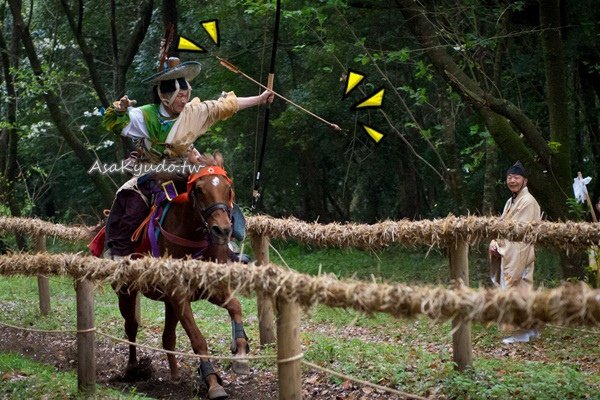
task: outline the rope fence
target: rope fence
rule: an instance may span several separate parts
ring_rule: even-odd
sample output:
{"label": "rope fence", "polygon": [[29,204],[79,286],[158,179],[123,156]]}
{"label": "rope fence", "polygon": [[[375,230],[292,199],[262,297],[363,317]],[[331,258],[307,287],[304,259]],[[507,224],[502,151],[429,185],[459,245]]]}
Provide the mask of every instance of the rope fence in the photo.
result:
{"label": "rope fence", "polygon": [[[398,391],[337,373],[304,360],[298,333],[300,324],[299,307],[309,308],[319,304],[335,308],[350,308],[368,313],[382,312],[397,317],[412,317],[423,315],[441,322],[452,319],[453,355],[457,369],[462,370],[472,365],[471,322],[508,324],[527,329],[544,325],[555,327],[598,326],[600,322],[600,290],[594,290],[582,283],[567,284],[555,289],[541,289],[524,293],[516,290],[474,289],[468,287],[468,260],[469,246],[494,238],[502,237],[514,241],[522,241],[571,252],[600,244],[600,225],[591,223],[555,222],[518,223],[493,217],[448,217],[441,219],[417,221],[387,221],[370,225],[347,223],[320,224],[303,222],[293,218],[277,219],[266,216],[248,217],[247,226],[257,263],[249,265],[236,263],[218,264],[192,260],[143,258],[136,260],[113,261],[77,254],[45,254],[45,235],[71,241],[89,241],[97,231],[97,227],[59,225],[36,219],[0,217],[0,233],[15,233],[32,236],[37,255],[15,254],[0,256],[0,275],[17,275],[38,276],[41,312],[45,315],[49,312],[48,276],[61,275],[76,279],[77,305],[78,382],[80,391],[91,394],[95,388],[94,333],[122,342],[131,343],[96,330],[93,323],[93,285],[111,283],[143,291],[158,287],[165,292],[185,298],[198,290],[209,296],[211,287],[226,285],[236,293],[257,294],[260,341],[261,345],[277,342],[277,356],[256,357],[278,359],[279,398],[301,398],[302,390],[300,364],[305,365],[354,382],[408,398],[423,399],[419,396]],[[377,250],[390,245],[444,247],[448,250],[450,276],[454,281],[453,288],[340,280],[332,275],[309,276],[269,263],[270,239],[292,240],[315,246]],[[276,340],[274,335],[273,312],[278,311]],[[205,358],[233,359],[229,357],[199,356]],[[190,353],[172,352],[186,357]]]}
{"label": "rope fence", "polygon": [[[416,221],[403,220],[399,221],[386,221],[372,225],[348,223],[336,223],[324,224],[303,222],[294,218],[278,219],[267,216],[252,216],[247,219],[247,229],[250,234],[267,236],[273,239],[292,240],[321,247],[380,249],[393,244],[408,246],[447,246],[462,238],[472,245],[488,239],[501,237],[509,240],[533,243],[548,247],[572,251],[600,244],[600,224],[580,222],[549,222],[545,221],[526,223],[502,220],[496,217],[454,216],[439,219]],[[45,234],[67,240],[88,241],[92,238],[96,228],[83,226],[66,226],[36,219],[0,217],[0,233],[6,232],[33,235]]]}
{"label": "rope fence", "polygon": [[568,326],[597,326],[600,321],[600,290],[594,290],[583,283],[568,284],[554,289],[544,289],[523,293],[517,290],[487,289],[476,290],[459,283],[452,289],[440,287],[369,283],[351,280],[340,280],[332,275],[312,276],[303,274],[271,264],[260,266],[237,263],[221,264],[193,260],[144,258],[136,260],[112,261],[89,256],[44,253],[46,254],[16,254],[0,257],[0,275],[67,275],[79,280],[85,279],[102,283],[107,282],[130,287],[142,291],[158,286],[166,292],[180,296],[189,296],[200,288],[209,292],[211,287],[221,284],[231,287],[233,291],[248,294],[257,291],[295,303],[307,308],[320,304],[336,308],[350,308],[368,313],[379,312],[399,317],[414,317],[418,315],[425,315],[432,319],[444,321],[456,317],[463,321],[506,323],[526,328],[546,323]]}

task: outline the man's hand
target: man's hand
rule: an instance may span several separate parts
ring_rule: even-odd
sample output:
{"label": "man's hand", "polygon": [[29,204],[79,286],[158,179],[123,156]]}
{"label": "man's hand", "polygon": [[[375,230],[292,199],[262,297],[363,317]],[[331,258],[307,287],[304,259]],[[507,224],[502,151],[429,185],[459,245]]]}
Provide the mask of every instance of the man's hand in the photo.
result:
{"label": "man's hand", "polygon": [[273,92],[269,90],[266,90],[259,96],[260,100],[260,104],[265,104],[269,103],[269,104],[273,102],[275,96]]}
{"label": "man's hand", "polygon": [[193,164],[199,164],[200,160],[199,162],[200,155],[201,156],[198,150],[192,146],[188,152],[187,157],[188,162],[192,163]]}
{"label": "man's hand", "polygon": [[492,240],[489,245],[488,251],[492,257],[500,257],[500,255],[498,251],[498,245],[496,241],[494,240]]}
{"label": "man's hand", "polygon": [[128,107],[137,105],[137,100],[130,100],[127,95],[124,95],[121,99],[114,102],[113,101],[113,106],[115,110],[119,112],[123,112],[127,111]]}

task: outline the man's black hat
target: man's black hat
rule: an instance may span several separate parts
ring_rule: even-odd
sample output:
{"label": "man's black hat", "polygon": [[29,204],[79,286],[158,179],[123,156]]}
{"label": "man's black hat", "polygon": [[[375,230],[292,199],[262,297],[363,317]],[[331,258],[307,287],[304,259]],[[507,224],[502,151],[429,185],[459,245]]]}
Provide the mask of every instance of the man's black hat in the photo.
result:
{"label": "man's black hat", "polygon": [[513,166],[508,169],[506,175],[518,175],[522,176],[526,178],[527,176],[526,170],[525,168],[520,161],[517,161]]}

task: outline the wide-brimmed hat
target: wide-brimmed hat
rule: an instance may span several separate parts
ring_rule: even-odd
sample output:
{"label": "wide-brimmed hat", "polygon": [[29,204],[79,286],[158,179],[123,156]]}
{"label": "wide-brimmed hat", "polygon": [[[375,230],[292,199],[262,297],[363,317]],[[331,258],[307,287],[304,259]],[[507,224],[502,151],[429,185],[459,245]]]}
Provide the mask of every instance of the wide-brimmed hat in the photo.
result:
{"label": "wide-brimmed hat", "polygon": [[143,80],[142,82],[150,82],[157,84],[162,81],[183,78],[187,81],[193,80],[200,72],[201,68],[201,63],[193,61],[181,62],[179,58],[171,57],[166,60],[164,69],[161,71]]}

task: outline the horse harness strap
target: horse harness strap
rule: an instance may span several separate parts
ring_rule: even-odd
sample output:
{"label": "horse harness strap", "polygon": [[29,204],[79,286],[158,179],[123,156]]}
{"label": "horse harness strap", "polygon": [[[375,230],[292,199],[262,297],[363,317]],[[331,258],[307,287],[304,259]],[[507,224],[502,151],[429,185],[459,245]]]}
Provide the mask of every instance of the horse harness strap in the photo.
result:
{"label": "horse harness strap", "polygon": [[[218,166],[206,166],[201,168],[199,172],[191,174],[188,178],[187,183],[187,188],[186,193],[180,194],[172,201],[176,203],[186,202],[190,201],[190,195],[196,182],[200,179],[206,176],[213,175],[222,176],[225,180],[230,186],[233,184],[232,180],[228,177],[227,172],[222,168]],[[234,194],[233,190],[230,188],[229,208],[233,207]]]}
{"label": "horse harness strap", "polygon": [[224,203],[216,203],[212,205],[211,206],[201,210],[202,217],[206,220],[211,214],[220,209],[224,211],[229,215],[231,212],[231,207],[228,205]]}
{"label": "horse harness strap", "polygon": [[218,383],[222,386],[223,382],[219,375],[216,372],[210,360],[206,361],[205,360],[201,360],[198,370],[199,373],[203,378],[206,382],[209,375],[214,374],[217,378]]}
{"label": "horse harness strap", "polygon": [[193,248],[207,248],[210,243],[206,240],[195,241],[183,238],[174,234],[170,233],[164,229],[158,220],[157,223],[161,233],[169,242],[180,245],[184,247]]}

